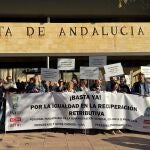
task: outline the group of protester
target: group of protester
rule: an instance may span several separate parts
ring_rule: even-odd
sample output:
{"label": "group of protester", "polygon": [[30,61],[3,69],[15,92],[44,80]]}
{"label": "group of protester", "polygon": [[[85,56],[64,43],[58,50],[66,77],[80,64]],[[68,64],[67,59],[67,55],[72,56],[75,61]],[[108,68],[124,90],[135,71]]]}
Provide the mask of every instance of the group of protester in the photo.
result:
{"label": "group of protester", "polygon": [[146,80],[143,73],[139,73],[138,77],[138,81],[133,84],[132,88],[128,88],[130,87],[126,84],[126,80],[124,75],[122,76],[120,76],[120,81],[119,83],[115,81],[115,77],[110,77],[110,81],[104,83],[104,80],[100,79],[99,80],[95,80],[93,84],[90,84],[92,85],[88,87],[89,84],[87,80],[83,79],[79,82],[77,78],[71,78],[73,79],[69,82],[65,82],[61,79],[57,82],[45,81],[41,81],[39,75],[36,75],[30,79],[28,83],[17,81],[15,84],[12,80],[11,76],[7,76],[6,81],[0,79],[0,110],[1,108],[3,99],[6,92],[25,93],[38,93],[53,92],[51,91],[58,92],[73,92],[86,91],[84,92],[91,91],[103,91],[114,92],[114,93],[118,92],[132,94],[136,94],[146,96],[150,94],[150,84],[149,80]]}
{"label": "group of protester", "polygon": [[[36,93],[55,92],[71,92],[86,91],[84,92],[93,91],[106,91],[116,93],[118,92],[132,94],[136,94],[140,95],[147,96],[150,94],[150,82],[148,82],[145,78],[143,73],[139,73],[138,77],[138,81],[134,83],[134,84],[131,89],[126,83],[126,80],[124,75],[122,76],[120,76],[120,83],[116,82],[114,77],[110,77],[110,81],[109,81],[105,83],[104,82],[102,79],[96,80],[88,87],[89,84],[87,80],[83,79],[79,82],[77,78],[71,78],[73,79],[69,82],[65,82],[61,79],[57,82],[45,81],[41,81],[39,75],[36,75],[30,79],[28,83],[21,82],[18,80],[15,84],[12,80],[11,76],[7,76],[6,81],[0,79],[0,111],[4,100],[5,93],[9,92],[22,93]],[[121,133],[120,129],[116,132]],[[112,132],[115,134],[114,129]]]}
{"label": "group of protester", "polygon": [[30,79],[28,83],[17,81],[15,84],[12,80],[11,76],[8,76],[5,81],[1,79],[0,80],[0,98],[2,98],[3,97],[5,92],[8,91],[8,92],[23,93],[36,93],[53,92],[51,91],[58,92],[66,92],[91,91],[101,91],[118,92],[132,94],[144,95],[148,95],[150,92],[150,82],[147,81],[149,80],[146,80],[143,73],[139,73],[138,78],[138,82],[135,82],[131,89],[126,83],[126,80],[124,75],[122,76],[120,76],[120,81],[119,83],[115,81],[115,77],[110,77],[110,81],[104,83],[104,80],[100,79],[96,80],[94,80],[90,87],[88,81],[84,79],[82,79],[81,78],[80,83],[77,78],[71,78],[73,79],[69,82],[65,82],[61,79],[57,82],[45,81],[41,81],[39,75],[36,75]]}
{"label": "group of protester", "polygon": [[6,87],[10,85],[9,84],[13,85],[11,89],[8,90],[13,91],[13,88],[16,87],[17,87],[16,93],[38,93],[43,92],[41,93],[48,92],[53,92],[51,91],[58,92],[67,92],[90,91],[101,91],[118,92],[131,94],[146,95],[144,96],[149,95],[150,91],[150,82],[147,81],[149,80],[146,80],[143,73],[139,73],[138,77],[138,81],[134,83],[132,87],[130,89],[129,87],[126,83],[125,75],[121,76],[120,75],[120,79],[119,84],[116,80],[115,82],[115,77],[110,77],[110,81],[104,83],[104,80],[100,79],[96,80],[91,84],[89,84],[87,80],[83,79],[80,80],[80,83],[77,78],[71,78],[73,79],[69,82],[64,82],[61,78],[58,82],[44,81],[40,81],[40,79],[39,75],[36,75],[32,78],[30,78],[30,81],[26,84],[21,83],[18,81],[15,86],[15,83],[14,86],[12,81],[12,80],[9,79],[10,77],[6,78],[8,79],[6,83],[5,85],[4,83],[4,88],[7,89]]}

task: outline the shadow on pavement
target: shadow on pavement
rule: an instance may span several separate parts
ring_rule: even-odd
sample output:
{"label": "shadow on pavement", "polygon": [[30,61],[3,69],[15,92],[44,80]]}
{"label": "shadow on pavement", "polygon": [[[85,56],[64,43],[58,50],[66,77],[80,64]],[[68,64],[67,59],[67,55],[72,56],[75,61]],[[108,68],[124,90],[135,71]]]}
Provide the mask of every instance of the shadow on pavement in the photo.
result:
{"label": "shadow on pavement", "polygon": [[[131,148],[143,150],[150,150],[150,138],[137,137],[129,136],[124,136],[120,137],[114,137],[106,139],[103,139],[103,141],[108,142],[112,144],[118,145],[121,146],[128,148]],[[139,135],[140,137],[140,134]]]}

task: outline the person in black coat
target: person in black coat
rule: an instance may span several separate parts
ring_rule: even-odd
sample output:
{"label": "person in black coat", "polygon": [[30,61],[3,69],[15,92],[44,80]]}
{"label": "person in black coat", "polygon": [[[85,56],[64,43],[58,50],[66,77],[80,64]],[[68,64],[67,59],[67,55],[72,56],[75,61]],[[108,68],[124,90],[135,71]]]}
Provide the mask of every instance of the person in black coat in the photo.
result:
{"label": "person in black coat", "polygon": [[97,79],[99,80],[95,80],[94,83],[90,88],[91,91],[105,91],[105,87],[101,84],[103,83],[102,79]]}
{"label": "person in black coat", "polygon": [[3,86],[3,81],[4,80],[0,79],[0,110],[1,112],[1,108],[3,104],[4,96],[5,90]]}
{"label": "person in black coat", "polygon": [[132,95],[133,94],[142,95],[148,95],[150,93],[147,82],[145,81],[145,77],[143,73],[139,73],[138,78],[138,82],[135,82],[131,90]]}
{"label": "person in black coat", "polygon": [[111,92],[112,90],[113,85],[115,82],[115,77],[110,77],[110,82],[109,80],[106,84],[106,91]]}
{"label": "person in black coat", "polygon": [[121,76],[120,78],[119,91],[119,92],[123,93],[127,93],[130,94],[131,93],[129,88],[127,84],[126,85],[126,81],[125,76]]}
{"label": "person in black coat", "polygon": [[62,92],[66,91],[66,88],[62,79],[61,78],[58,82],[59,86],[57,87],[56,92]]}

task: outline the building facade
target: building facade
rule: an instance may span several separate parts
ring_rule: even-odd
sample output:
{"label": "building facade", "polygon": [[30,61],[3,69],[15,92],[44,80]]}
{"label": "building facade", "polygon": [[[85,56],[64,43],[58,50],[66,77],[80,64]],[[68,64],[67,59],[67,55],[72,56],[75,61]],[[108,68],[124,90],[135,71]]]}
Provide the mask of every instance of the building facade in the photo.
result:
{"label": "building facade", "polygon": [[[22,72],[28,68],[39,68],[46,67],[57,68],[57,58],[75,58],[76,62],[76,67],[74,72],[79,72],[79,66],[88,66],[89,62],[89,56],[107,56],[107,63],[110,64],[118,62],[121,62],[125,70],[125,73],[129,75],[131,71],[133,72],[137,71],[140,67],[149,65],[150,55],[150,45],[149,41],[150,37],[150,26],[149,22],[150,18],[150,2],[147,0],[137,0],[133,1],[129,0],[126,2],[118,0],[101,0],[103,1],[95,0],[87,0],[86,2],[82,0],[71,1],[67,0],[47,0],[43,1],[37,0],[33,0],[29,2],[16,0],[9,2],[7,0],[1,3],[0,8],[0,66],[1,70],[0,74],[1,78],[5,78],[8,74],[12,75],[15,80],[19,79],[27,80],[26,74],[22,79]],[[49,56],[49,65],[47,62]]]}

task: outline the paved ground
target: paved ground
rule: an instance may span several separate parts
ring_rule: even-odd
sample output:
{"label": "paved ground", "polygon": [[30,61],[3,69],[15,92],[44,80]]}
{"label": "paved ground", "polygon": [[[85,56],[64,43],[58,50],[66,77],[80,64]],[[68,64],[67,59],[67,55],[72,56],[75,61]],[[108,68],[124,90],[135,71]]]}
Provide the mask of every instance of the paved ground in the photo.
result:
{"label": "paved ground", "polygon": [[129,150],[131,149],[150,150],[150,134],[129,133],[125,133],[121,135],[102,134],[101,133],[92,135],[87,135],[79,133],[74,134],[70,134],[58,133],[47,131],[39,132],[35,131],[37,132],[19,133],[11,133],[3,134],[5,133],[0,133],[0,150],[52,150],[123,150],[127,149]]}

